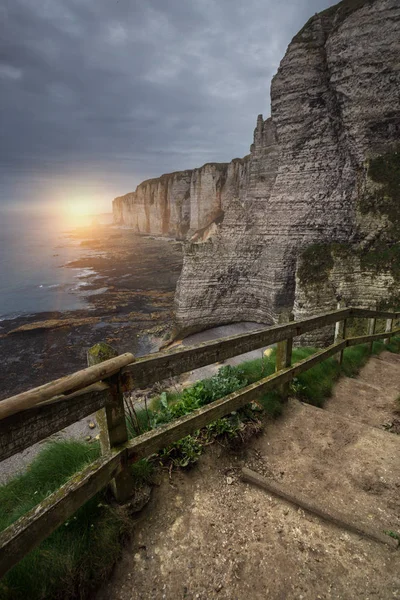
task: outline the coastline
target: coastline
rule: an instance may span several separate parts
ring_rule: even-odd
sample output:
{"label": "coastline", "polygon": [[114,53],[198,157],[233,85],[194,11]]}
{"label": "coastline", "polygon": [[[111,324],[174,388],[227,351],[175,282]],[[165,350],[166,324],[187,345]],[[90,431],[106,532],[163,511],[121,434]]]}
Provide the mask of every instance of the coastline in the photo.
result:
{"label": "coastline", "polygon": [[[172,328],[174,292],[182,265],[182,245],[174,240],[134,234],[133,230],[119,229],[108,225],[96,227],[95,234],[88,238],[82,229],[71,234],[88,252],[82,257],[67,264],[61,268],[81,269],[83,282],[78,292],[87,302],[87,306],[81,309],[65,311],[41,312],[0,321],[0,400],[45,383],[86,367],[86,351],[96,343],[105,341],[122,353],[128,351],[139,356],[158,350]],[[92,415],[16,455],[0,463],[0,484],[26,468],[46,441],[72,437],[89,441],[97,436],[98,432],[96,421]]]}
{"label": "coastline", "polygon": [[[86,351],[96,343],[106,341],[120,353],[129,352],[141,356],[158,350],[165,345],[173,327],[173,306],[176,284],[182,268],[182,244],[173,239],[137,234],[128,229],[108,225],[90,229],[91,238],[85,235],[85,230],[77,230],[69,234],[87,250],[81,258],[69,262],[61,268],[78,269],[81,273],[82,283],[76,292],[85,299],[87,306],[79,310],[41,312],[1,321],[0,328],[0,400],[86,367]],[[95,417],[91,415],[47,439],[0,463],[0,484],[25,468],[47,441],[73,437],[89,441],[99,435]],[[255,323],[236,323],[189,336],[185,341],[175,341],[183,345],[257,329],[261,326]],[[181,385],[187,385],[200,378],[210,376],[219,369],[220,363],[188,373]],[[225,362],[225,364],[235,364],[239,361],[258,357],[260,350]]]}
{"label": "coastline", "polygon": [[182,252],[180,243],[170,239],[139,235],[131,230],[108,225],[73,231],[69,236],[87,250],[84,256],[68,263],[61,268],[81,269],[80,284],[76,293],[83,297],[87,305],[81,309],[35,313],[0,321],[0,400],[67,374],[86,366],[86,350],[97,342],[106,341],[115,347],[120,353],[128,351],[138,356],[157,350],[162,343],[172,327],[174,291],[182,266]]}

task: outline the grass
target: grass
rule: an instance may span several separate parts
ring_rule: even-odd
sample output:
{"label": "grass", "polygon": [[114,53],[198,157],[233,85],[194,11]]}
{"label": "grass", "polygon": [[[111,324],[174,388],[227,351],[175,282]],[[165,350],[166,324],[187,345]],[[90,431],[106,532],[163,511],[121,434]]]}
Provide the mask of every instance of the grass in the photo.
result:
{"label": "grass", "polygon": [[[123,510],[110,504],[105,492],[97,495],[10,571],[0,583],[0,600],[55,600],[87,597],[110,573],[121,552],[122,542],[129,532],[131,524]],[[0,487],[0,530],[4,529],[62,485],[75,473],[99,456],[99,445],[69,440],[50,443],[38,455],[26,472]],[[273,373],[275,369],[275,350],[269,356],[246,362],[238,367],[223,366],[217,375],[207,380],[201,381],[180,393],[163,392],[149,403],[149,410],[142,409],[126,416],[132,436],[165,423]],[[262,396],[257,404],[247,407],[213,423],[161,452],[159,458],[177,466],[187,466],[197,461],[205,446],[217,437],[228,440],[240,438],[246,440],[246,429],[252,433],[259,431],[259,415],[261,410],[274,419],[282,413],[282,405],[278,391],[274,391]],[[291,385],[291,394],[308,403],[319,406],[330,396],[335,382],[341,374],[353,378],[369,358],[368,346],[363,345],[345,349],[343,365],[330,358],[297,377]],[[153,464],[143,459],[134,465],[133,474],[138,483],[151,481]],[[400,352],[400,338],[394,338],[388,347],[379,341],[374,343],[373,352],[377,354],[385,349],[395,352]],[[313,348],[296,348],[293,352],[293,364],[311,355],[317,350]]]}
{"label": "grass", "polygon": [[[121,539],[127,534],[129,527],[127,519],[122,511],[109,505],[104,493],[97,495],[77,511],[75,515],[32,551],[0,581],[0,600],[20,600],[68,599],[84,597],[97,587],[100,582],[108,577],[111,569],[121,552]],[[39,453],[26,472],[0,487],[0,529],[4,529],[62,485],[75,473],[82,469],[99,455],[99,447],[93,444],[70,440],[50,443]]]}

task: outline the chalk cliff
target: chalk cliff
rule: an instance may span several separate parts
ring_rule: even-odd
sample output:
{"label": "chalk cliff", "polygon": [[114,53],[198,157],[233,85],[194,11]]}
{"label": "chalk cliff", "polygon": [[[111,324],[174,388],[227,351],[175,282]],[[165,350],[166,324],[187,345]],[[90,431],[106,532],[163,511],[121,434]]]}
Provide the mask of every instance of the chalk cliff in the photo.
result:
{"label": "chalk cliff", "polygon": [[115,199],[113,203],[114,223],[133,227],[138,233],[173,236],[182,239],[189,234],[208,226],[216,219],[221,216],[221,195],[225,181],[228,164],[223,163],[208,163],[200,168],[167,174],[143,182],[137,187],[136,191]]}
{"label": "chalk cliff", "polygon": [[[176,312],[178,327],[184,330],[238,320],[275,322],[282,311],[294,310],[296,317],[335,308],[339,297],[344,303],[365,306],[400,303],[399,283],[400,279],[400,146],[400,5],[398,0],[346,0],[311,19],[291,42],[271,86],[271,118],[264,121],[259,116],[250,155],[240,175],[240,181],[222,196],[223,222],[203,244],[187,241],[183,269],[176,293]],[[227,181],[234,167],[229,165]]]}
{"label": "chalk cliff", "polygon": [[114,201],[116,220],[134,226],[138,231],[169,232],[187,239],[183,267],[176,294],[176,317],[178,329],[187,331],[240,320],[274,323],[282,311],[294,310],[296,317],[336,307],[339,297],[346,303],[362,306],[400,304],[400,10],[399,0],[346,0],[312,17],[291,42],[271,85],[271,117],[265,120],[259,115],[249,156],[224,165],[198,169],[170,175],[141,184],[135,193]]}

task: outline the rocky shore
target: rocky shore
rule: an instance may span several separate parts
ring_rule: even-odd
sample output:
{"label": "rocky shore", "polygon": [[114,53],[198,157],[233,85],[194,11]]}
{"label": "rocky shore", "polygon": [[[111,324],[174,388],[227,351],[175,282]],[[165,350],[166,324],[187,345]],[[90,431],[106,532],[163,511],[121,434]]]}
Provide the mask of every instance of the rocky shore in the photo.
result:
{"label": "rocky shore", "polygon": [[0,400],[4,398],[85,367],[87,349],[99,341],[106,341],[115,347],[120,353],[129,351],[136,355],[142,355],[157,349],[168,337],[172,326],[172,312],[175,288],[182,266],[182,255],[181,244],[170,239],[138,235],[129,230],[108,226],[99,226],[95,229],[78,230],[70,234],[75,241],[80,240],[81,245],[88,249],[88,255],[63,267],[84,269],[87,275],[81,290],[87,301],[87,308],[73,311],[40,313],[0,322]]}

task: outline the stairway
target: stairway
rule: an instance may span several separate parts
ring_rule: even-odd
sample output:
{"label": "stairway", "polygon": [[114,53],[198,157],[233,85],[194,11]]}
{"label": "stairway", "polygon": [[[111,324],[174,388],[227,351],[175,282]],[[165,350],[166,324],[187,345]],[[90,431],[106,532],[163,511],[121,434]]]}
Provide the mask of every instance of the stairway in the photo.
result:
{"label": "stairway", "polygon": [[335,387],[334,393],[322,410],[291,399],[287,412],[279,427],[269,427],[265,435],[255,443],[263,464],[255,465],[255,470],[260,473],[264,468],[265,474],[292,490],[300,493],[323,508],[344,514],[358,526],[369,528],[373,525],[379,531],[389,530],[400,532],[400,436],[386,430],[400,415],[395,412],[400,406],[396,399],[400,396],[400,357],[386,352],[378,357],[372,357],[357,378],[341,378]]}
{"label": "stairway", "polygon": [[384,353],[378,358],[372,357],[356,379],[339,379],[332,397],[323,410],[291,399],[282,417],[267,424],[263,433],[235,451],[218,444],[211,445],[194,470],[164,476],[145,513],[136,526],[134,536],[110,581],[98,595],[96,600],[234,600],[323,600],[387,600],[400,599],[399,549],[373,540],[323,518],[254,485],[245,483],[241,478],[242,468],[251,469],[276,486],[283,486],[326,512],[343,514],[358,530],[375,528],[377,532],[400,531],[400,436],[387,431],[381,426],[395,417],[396,398],[400,395],[400,357]]}

